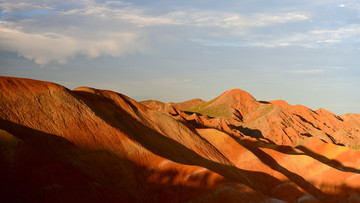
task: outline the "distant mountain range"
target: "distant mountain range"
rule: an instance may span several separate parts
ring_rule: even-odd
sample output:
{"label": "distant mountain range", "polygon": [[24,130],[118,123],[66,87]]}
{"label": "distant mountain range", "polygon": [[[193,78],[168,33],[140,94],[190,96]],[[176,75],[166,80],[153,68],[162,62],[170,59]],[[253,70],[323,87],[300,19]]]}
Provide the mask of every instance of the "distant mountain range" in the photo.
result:
{"label": "distant mountain range", "polygon": [[248,93],[239,89],[232,89],[208,102],[198,99],[177,103],[168,103],[152,100],[138,102],[120,93],[86,87],[81,87],[71,90],[54,83],[21,78],[0,77],[0,189],[0,202],[360,202],[360,141],[360,114],[349,114],[338,116],[324,109],[313,110],[301,105],[291,105],[282,100],[272,101],[258,101]]}

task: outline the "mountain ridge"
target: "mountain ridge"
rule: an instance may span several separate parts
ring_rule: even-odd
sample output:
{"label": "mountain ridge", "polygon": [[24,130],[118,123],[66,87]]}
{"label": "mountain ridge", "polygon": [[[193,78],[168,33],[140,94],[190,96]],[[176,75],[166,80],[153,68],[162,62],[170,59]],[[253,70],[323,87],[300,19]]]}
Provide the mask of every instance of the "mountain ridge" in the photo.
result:
{"label": "mountain ridge", "polygon": [[[346,122],[340,117],[331,112],[321,108],[315,111],[302,105],[291,105],[283,100],[278,100],[267,102],[259,102],[247,92],[239,89],[231,89],[218,97],[211,101],[197,106],[187,111],[189,111],[211,116],[208,112],[223,111],[227,113],[218,113],[217,117],[224,117],[230,119],[234,119],[243,122],[243,126],[252,129],[256,129],[260,130],[263,137],[272,141],[278,144],[295,145],[302,139],[315,136],[327,142],[353,147],[352,139],[350,134],[356,134],[359,139],[359,125],[352,124],[352,121]],[[339,136],[340,131],[345,131],[340,133],[348,135]],[[237,101],[236,105],[232,101]],[[274,139],[274,134],[277,135]]]}
{"label": "mountain ridge", "polygon": [[[238,108],[246,120],[232,115],[225,117],[213,117],[180,109],[173,104],[167,104],[166,109],[157,109],[145,105],[117,92],[86,87],[82,87],[71,90],[53,83],[20,78],[0,77],[0,172],[7,175],[4,181],[0,183],[0,199],[6,202],[27,201],[25,202],[52,201],[66,202],[75,200],[93,202],[188,202],[217,202],[221,201],[234,202],[244,201],[263,202],[301,202],[306,200],[316,202],[358,201],[360,192],[358,151],[334,144],[328,136],[328,143],[320,140],[330,131],[337,130],[335,134],[329,134],[336,142],[340,142],[350,128],[354,129],[351,140],[357,140],[358,114],[353,114],[338,118],[322,110],[316,112],[300,106],[295,108],[287,109],[266,102],[262,103],[237,90],[243,97],[235,95],[239,102],[232,105],[226,105],[227,109]],[[285,136],[291,136],[290,131],[303,130],[311,135],[294,134],[305,138],[297,143],[290,142],[286,145],[276,143],[275,128],[286,125]],[[232,100],[229,96],[235,92],[230,91],[216,104],[226,104],[223,99]],[[343,133],[339,131],[340,127],[344,129]],[[80,185],[77,190],[73,185]],[[252,107],[241,107],[245,104]],[[337,128],[333,126],[342,124]]]}

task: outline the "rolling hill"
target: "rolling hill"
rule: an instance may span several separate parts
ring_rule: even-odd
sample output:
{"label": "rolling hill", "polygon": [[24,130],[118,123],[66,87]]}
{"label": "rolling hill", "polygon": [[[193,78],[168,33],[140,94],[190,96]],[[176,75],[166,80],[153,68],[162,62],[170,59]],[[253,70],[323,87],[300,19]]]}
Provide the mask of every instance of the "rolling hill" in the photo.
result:
{"label": "rolling hill", "polygon": [[176,104],[153,101],[138,102],[120,93],[87,87],[81,87],[71,90],[54,83],[21,78],[0,77],[0,173],[3,174],[0,183],[0,202],[7,202],[341,202],[360,202],[360,152],[356,150],[359,146],[360,114],[350,114],[339,116],[323,109],[314,111],[301,105],[290,105],[283,101],[259,102],[247,92],[237,89],[231,89],[213,100],[206,102],[198,99]]}

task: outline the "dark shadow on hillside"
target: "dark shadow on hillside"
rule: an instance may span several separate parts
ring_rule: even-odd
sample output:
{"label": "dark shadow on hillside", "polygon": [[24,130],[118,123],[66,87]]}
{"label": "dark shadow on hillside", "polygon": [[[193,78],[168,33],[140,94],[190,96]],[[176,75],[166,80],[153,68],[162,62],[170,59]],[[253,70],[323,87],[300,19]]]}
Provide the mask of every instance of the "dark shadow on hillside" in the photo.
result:
{"label": "dark shadow on hillside", "polygon": [[[121,123],[130,122],[134,122],[133,126],[140,125],[140,127],[135,129],[140,129],[145,128],[144,132],[150,132],[155,137],[165,139],[159,143],[171,143],[176,141],[169,138],[163,136],[157,132],[141,124],[123,110],[114,105],[113,101],[108,99],[104,97],[100,98],[95,98],[100,96],[85,92],[81,92],[85,97],[83,100],[89,107],[93,109],[95,113],[116,128],[123,129],[127,127],[122,126]],[[172,157],[168,157],[161,152],[156,149],[157,148],[150,143],[147,143],[139,139],[138,135],[143,133],[141,132],[132,132],[133,129],[129,129],[125,132],[129,135],[134,134],[131,138],[141,143],[145,147],[150,150],[159,155],[179,163],[194,165],[190,159],[188,162],[184,162],[180,159],[177,159],[176,156]],[[251,129],[241,126],[228,125],[232,129],[236,129],[248,136],[259,139],[266,139],[270,144],[276,144],[271,141],[263,136],[260,130],[255,129]],[[125,116],[123,117],[116,116],[116,119],[112,118],[107,115],[101,115],[103,108],[96,108],[99,107],[104,107],[101,105],[96,105],[100,101],[106,101],[110,103],[105,105],[113,110],[116,109],[121,112],[120,114]],[[305,153],[300,153],[293,150],[292,147],[286,146],[281,146],[277,145],[275,150],[284,153],[294,155],[301,155],[308,154],[303,150],[301,150]],[[201,157],[194,152],[190,150],[190,157]],[[169,152],[173,150],[173,154],[178,154],[177,152],[182,149],[171,150],[167,149],[163,151]],[[310,153],[308,155],[318,160],[317,157]],[[91,98],[90,101],[97,101],[97,103],[93,104],[89,102],[89,98]],[[355,169],[347,168],[349,172],[350,171],[356,171]],[[291,176],[293,175],[285,169],[284,171]],[[132,108],[137,111],[137,108],[131,104]],[[121,97],[129,104],[125,97]],[[200,126],[194,126],[197,124],[193,122],[194,128]],[[259,147],[265,147],[265,145],[257,147],[262,151]],[[276,162],[274,159],[272,163]],[[326,164],[326,162],[319,161]],[[180,143],[176,143],[181,145]]]}
{"label": "dark shadow on hillside", "polygon": [[301,133],[302,136],[309,137],[313,137],[313,135],[307,132],[305,133]]}
{"label": "dark shadow on hillside", "polygon": [[188,115],[191,115],[196,114],[198,116],[203,116],[203,115],[197,112],[187,111],[182,111]]}
{"label": "dark shadow on hillside", "polygon": [[[199,185],[189,186],[179,185],[174,182],[178,174],[177,170],[169,169],[158,172],[136,164],[122,155],[118,155],[107,150],[94,150],[81,148],[75,145],[63,137],[58,136],[40,131],[8,121],[0,119],[0,129],[5,130],[36,150],[38,150],[41,154],[59,162],[68,167],[75,173],[83,174],[91,180],[89,181],[97,183],[82,195],[80,194],[76,197],[79,201],[94,202],[181,202],[188,201],[212,190],[207,187],[208,175],[197,176],[196,180]],[[54,195],[56,200],[60,200],[56,193],[52,191],[37,191],[33,194],[28,194],[26,188],[22,192],[20,185],[25,184],[23,178],[18,182],[13,180],[10,185],[4,185],[0,181],[0,198],[1,202],[38,202],[36,200],[43,202]],[[47,187],[47,183],[42,181],[47,178],[51,179],[45,169],[44,174],[33,174],[33,167],[38,167],[42,165],[41,160],[34,166],[30,166],[19,163],[17,164],[23,168],[24,174],[7,174],[7,177],[19,176],[32,177],[36,182],[27,183],[29,186],[46,184],[41,187]],[[0,171],[18,171],[10,166],[2,165]],[[153,177],[155,172],[158,182],[147,182],[148,178]],[[81,186],[77,181],[69,184]],[[266,178],[260,173],[255,173],[261,178]],[[230,169],[226,166],[223,166],[225,171]],[[37,157],[25,157],[24,159],[35,158]],[[218,184],[224,183],[222,179]],[[66,192],[61,195],[68,195]],[[24,151],[23,146],[20,150]],[[0,161],[4,157],[0,157]],[[19,156],[16,160],[20,160]],[[6,194],[2,193],[6,190]]]}
{"label": "dark shadow on hillside", "polygon": [[267,101],[258,101],[259,103],[266,104],[273,104],[271,102]]}
{"label": "dark shadow on hillside", "polygon": [[[296,116],[302,121],[305,123],[307,123],[313,127],[314,128],[320,131],[322,131],[321,128],[317,127],[311,122],[306,119],[300,115],[296,114],[293,114]],[[325,135],[330,139],[332,143],[340,146],[344,146],[344,145],[340,143],[336,143],[338,142],[329,134],[325,132]],[[311,137],[313,136],[309,133],[303,133],[302,135],[309,137]],[[317,113],[313,111],[313,112],[317,114]]]}
{"label": "dark shadow on hillside", "polygon": [[331,199],[336,196],[333,195],[327,194],[324,193],[309,182],[302,177],[295,173],[290,171],[279,164],[277,161],[254,144],[254,142],[246,140],[239,140],[235,138],[233,139],[250,151],[259,158],[260,161],[267,165],[274,170],[275,170],[286,176],[290,180],[295,183],[303,189],[322,201],[326,201],[333,200]]}
{"label": "dark shadow on hillside", "polygon": [[196,114],[198,116],[203,116],[210,119],[214,119],[218,117],[215,117],[204,114],[202,114],[198,112],[188,111],[182,111],[188,115],[191,115]]}
{"label": "dark shadow on hillside", "polygon": [[322,130],[318,127],[317,127],[311,122],[306,119],[300,115],[296,114],[293,114],[296,116],[302,121],[309,124],[310,125],[314,128],[321,131]]}
{"label": "dark shadow on hillside", "polygon": [[242,126],[237,126],[229,124],[228,123],[229,128],[233,130],[235,129],[235,130],[239,131],[243,134],[250,137],[254,138],[258,140],[262,140],[262,141],[266,140],[266,142],[273,144],[275,144],[271,139],[264,137],[261,131],[257,129],[252,129]]}
{"label": "dark shadow on hillside", "polygon": [[[46,133],[4,120],[0,120],[0,128],[5,130],[27,143],[46,155],[65,164],[75,168],[90,177],[93,178],[111,192],[123,195],[135,202],[157,202],[167,200],[182,202],[187,201],[209,191],[206,187],[207,181],[205,175],[201,181],[200,187],[190,187],[171,184],[174,180],[174,172],[170,170],[162,172],[160,179],[164,180],[162,184],[154,183],[150,183],[145,180],[155,172],[144,167],[139,166],[127,159],[112,152],[105,150],[100,151],[80,148],[64,138],[54,135]],[[277,185],[283,182],[265,173],[243,170],[236,167],[218,163],[204,158],[181,144],[154,131],[139,123],[128,130],[130,132],[129,137],[153,152],[161,156],[183,164],[202,166],[211,170],[224,176],[230,181],[236,181],[244,184],[267,195]],[[142,134],[134,135],[131,129],[137,129],[142,128],[149,132],[151,140],[146,139],[143,131],[135,131]],[[261,153],[263,151],[255,147],[252,152],[257,152],[257,157],[264,157]],[[168,152],[168,147],[163,144],[175,149]],[[122,119],[131,119],[124,114]],[[276,160],[269,161],[270,166]],[[133,123],[135,119],[133,118],[128,122]],[[111,199],[107,202],[112,202]]]}
{"label": "dark shadow on hillside", "polygon": [[320,154],[318,154],[309,149],[302,145],[301,146],[297,146],[296,148],[302,151],[307,155],[317,160],[322,163],[327,165],[338,170],[343,171],[349,172],[360,173],[360,170],[355,168],[345,166],[340,162],[336,160],[327,158],[327,157]]}
{"label": "dark shadow on hillside", "polygon": [[[0,171],[5,170],[7,175],[3,180],[7,178],[13,178],[10,183],[3,185],[5,181],[0,181],[0,202],[43,202],[50,201],[49,198],[55,201],[65,201],[71,197],[70,199],[88,202],[98,202],[102,201],[111,202],[128,202],[125,193],[113,190],[108,181],[101,180],[90,173],[98,162],[105,157],[115,157],[108,152],[104,151],[93,151],[84,149],[80,149],[71,142],[62,137],[40,131],[2,119],[0,119],[0,129],[4,130],[11,134],[23,142],[9,149],[0,148],[0,154],[5,152],[4,156],[0,156],[0,160],[6,160],[6,155],[10,153],[16,154],[16,159],[14,159],[13,165],[1,165]],[[67,181],[66,185],[76,185],[80,188],[75,189],[75,193],[64,188],[60,191],[54,192],[49,184],[56,180],[61,175]],[[58,170],[61,174],[54,174],[53,170]],[[107,168],[98,168],[103,172]],[[35,172],[40,170],[44,173]],[[62,184],[57,187],[64,187]],[[2,194],[4,190],[7,194]],[[53,169],[54,166],[58,168]],[[81,182],[78,182],[79,178]],[[21,171],[21,173],[16,172]]]}
{"label": "dark shadow on hillside", "polygon": [[330,139],[333,144],[341,146],[345,146],[345,145],[341,143],[336,143],[338,142],[334,139],[336,138],[333,138],[330,134],[326,133],[324,134]]}
{"label": "dark shadow on hillside", "polygon": [[250,137],[258,139],[260,138],[265,139],[265,137],[263,136],[261,131],[257,129],[252,129],[245,127],[241,126],[237,126],[229,125],[230,128],[235,128],[241,132],[242,133]]}
{"label": "dark shadow on hillside", "polygon": [[[111,100],[89,93],[83,92],[79,92],[80,99],[88,105],[95,113],[112,126],[126,133],[128,137],[152,152],[160,156],[181,164],[202,166],[225,177],[231,181],[236,181],[244,184],[264,194],[268,195],[271,188],[281,183],[279,180],[265,173],[252,171],[243,170],[231,165],[224,164],[212,161],[201,156],[180,143],[170,138],[166,137],[158,132],[139,122],[124,110],[116,106]],[[102,108],[108,108],[112,109],[113,115],[105,115],[102,113],[104,109]],[[97,103],[91,103],[95,101]]]}
{"label": "dark shadow on hillside", "polygon": [[268,144],[261,141],[259,141],[256,143],[259,148],[266,148],[270,149],[275,150],[284,154],[293,155],[307,155],[303,152],[301,152],[295,151],[293,147],[291,146],[283,145],[279,145],[272,143]]}
{"label": "dark shadow on hillside", "polygon": [[339,116],[335,115],[336,118],[341,121],[344,122],[344,120]]}

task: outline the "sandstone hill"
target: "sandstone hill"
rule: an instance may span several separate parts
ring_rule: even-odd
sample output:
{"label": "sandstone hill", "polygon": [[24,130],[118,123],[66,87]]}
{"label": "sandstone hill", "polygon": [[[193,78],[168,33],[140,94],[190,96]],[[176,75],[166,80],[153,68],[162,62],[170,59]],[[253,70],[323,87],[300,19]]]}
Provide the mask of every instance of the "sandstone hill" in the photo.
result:
{"label": "sandstone hill", "polygon": [[323,109],[314,111],[299,105],[292,106],[283,101],[260,102],[244,91],[236,89],[232,89],[209,102],[198,100],[175,104],[154,101],[138,102],[120,93],[86,87],[70,90],[58,84],[22,78],[0,77],[0,173],[2,174],[0,184],[0,202],[7,202],[342,202],[360,202],[360,152],[356,150],[358,146],[360,125],[360,115],[354,114],[339,116]]}

